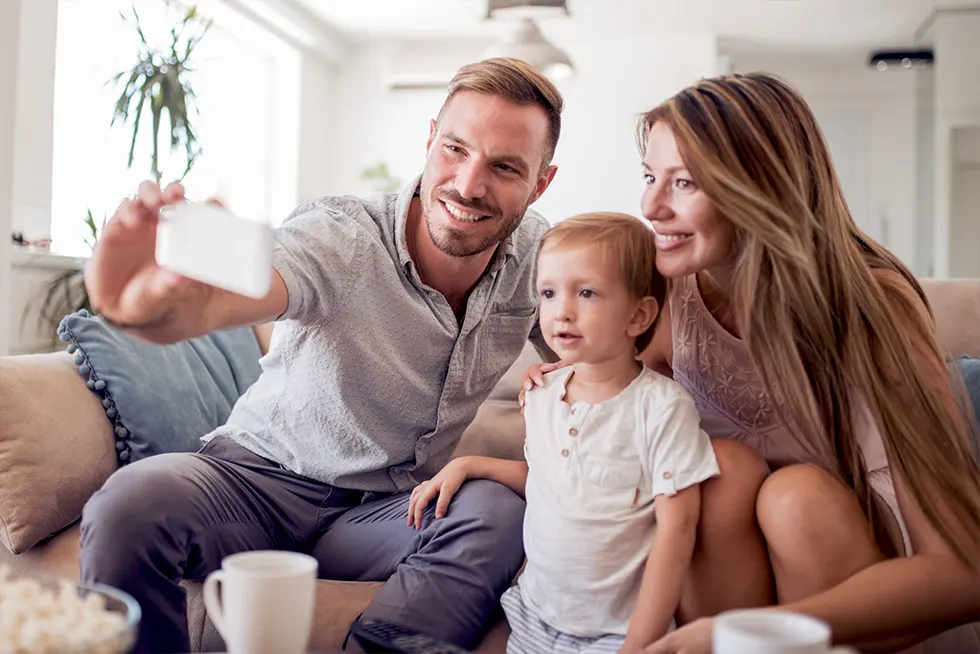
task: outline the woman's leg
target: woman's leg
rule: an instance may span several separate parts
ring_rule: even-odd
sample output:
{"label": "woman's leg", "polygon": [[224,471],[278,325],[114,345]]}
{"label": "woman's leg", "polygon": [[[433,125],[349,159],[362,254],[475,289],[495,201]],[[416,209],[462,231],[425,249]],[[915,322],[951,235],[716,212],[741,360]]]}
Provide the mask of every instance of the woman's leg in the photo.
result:
{"label": "woman's leg", "polygon": [[765,461],[747,445],[724,439],[714,439],[713,443],[721,474],[703,483],[701,515],[691,568],[683,589],[676,618],[679,625],[732,608],[763,606],[776,603],[766,548],[756,517],[756,498],[768,472]]}
{"label": "woman's leg", "polygon": [[862,511],[855,494],[831,474],[814,465],[801,464],[786,467],[770,475],[762,485],[757,502],[757,514],[768,548],[780,604],[796,601],[837,585],[858,571],[884,558],[875,542],[870,524]]}

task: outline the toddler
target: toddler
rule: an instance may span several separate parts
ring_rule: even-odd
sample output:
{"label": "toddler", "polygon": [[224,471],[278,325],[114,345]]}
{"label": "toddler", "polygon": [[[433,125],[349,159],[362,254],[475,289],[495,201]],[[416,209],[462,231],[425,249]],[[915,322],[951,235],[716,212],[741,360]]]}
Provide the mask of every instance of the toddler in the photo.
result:
{"label": "toddler", "polygon": [[503,483],[527,498],[524,534],[527,564],[517,583],[500,599],[512,631],[507,647],[508,654],[638,652],[670,630],[694,547],[700,508],[699,483],[719,473],[709,437],[704,433],[692,398],[677,382],[643,366],[635,357],[650,343],[665,295],[666,281],[656,272],[654,233],[638,219],[623,214],[595,213],[571,217],[544,234],[538,255],[537,286],[540,303],[540,326],[546,341],[565,366],[546,375],[544,385],[526,393],[524,410],[526,423],[525,462],[476,457],[459,457],[413,492],[408,522],[420,527],[424,508],[437,497],[436,518],[444,516],[450,499],[466,479],[485,478]]}

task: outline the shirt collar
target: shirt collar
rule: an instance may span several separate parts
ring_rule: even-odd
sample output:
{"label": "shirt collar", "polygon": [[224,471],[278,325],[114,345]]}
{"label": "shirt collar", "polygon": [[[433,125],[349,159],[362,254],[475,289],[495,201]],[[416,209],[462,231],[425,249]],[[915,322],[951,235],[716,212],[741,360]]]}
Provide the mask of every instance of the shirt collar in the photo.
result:
{"label": "shirt collar", "polygon": [[395,234],[396,248],[400,265],[404,267],[411,263],[411,258],[407,242],[407,235],[406,231],[408,214],[413,200],[419,191],[421,175],[417,176],[398,193],[395,204]]}
{"label": "shirt collar", "polygon": [[[400,265],[404,267],[411,263],[414,268],[407,242],[407,221],[409,210],[414,199],[420,192],[421,175],[418,175],[398,193],[395,204],[395,220],[396,248]],[[516,249],[513,233],[503,240],[499,245],[488,267],[488,273],[496,273],[511,259],[516,256]]]}

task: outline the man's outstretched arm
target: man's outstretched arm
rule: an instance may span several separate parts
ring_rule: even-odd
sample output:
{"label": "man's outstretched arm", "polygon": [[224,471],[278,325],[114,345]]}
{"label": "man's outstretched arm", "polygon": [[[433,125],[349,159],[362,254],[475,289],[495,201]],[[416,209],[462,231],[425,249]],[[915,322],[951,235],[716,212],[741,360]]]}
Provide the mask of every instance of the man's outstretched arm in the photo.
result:
{"label": "man's outstretched arm", "polygon": [[86,267],[85,282],[92,305],[104,319],[145,340],[157,343],[170,343],[205,334],[215,330],[273,320],[286,310],[288,300],[286,287],[280,275],[274,272],[269,293],[261,299],[250,298],[190,279],[159,267],[155,259],[158,214],[161,207],[183,201],[185,190],[178,184],[172,184],[163,190],[151,182],[143,182],[135,199],[123,201],[108,223]]}

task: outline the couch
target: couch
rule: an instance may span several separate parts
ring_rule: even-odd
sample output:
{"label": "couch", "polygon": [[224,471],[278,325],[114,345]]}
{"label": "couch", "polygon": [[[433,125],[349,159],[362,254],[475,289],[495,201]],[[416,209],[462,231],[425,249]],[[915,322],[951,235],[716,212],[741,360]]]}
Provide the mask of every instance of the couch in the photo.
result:
{"label": "couch", "polygon": [[[113,429],[97,396],[90,392],[69,353],[52,353],[0,358],[0,564],[27,571],[38,571],[78,578],[79,531],[78,522],[84,503],[116,468]],[[478,453],[517,459],[522,455],[523,424],[516,401],[521,371],[538,358],[530,346],[496,387],[459,443],[456,455]],[[951,354],[980,357],[980,279],[923,282],[937,319],[941,343]],[[312,650],[329,650],[343,641],[348,625],[368,603],[381,584],[320,580],[317,587],[316,612],[311,645]],[[205,614],[199,582],[187,581],[188,615],[193,651],[220,651],[224,645]],[[503,620],[491,625],[476,652],[503,652],[508,630]],[[271,326],[266,325],[253,328],[262,352],[268,347]],[[926,649],[931,652],[951,651],[940,642]],[[24,535],[32,531],[45,537],[35,544]],[[980,652],[980,635],[975,648],[968,651]]]}

